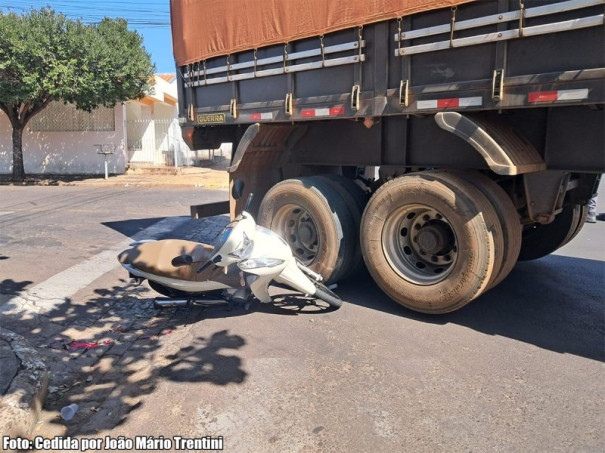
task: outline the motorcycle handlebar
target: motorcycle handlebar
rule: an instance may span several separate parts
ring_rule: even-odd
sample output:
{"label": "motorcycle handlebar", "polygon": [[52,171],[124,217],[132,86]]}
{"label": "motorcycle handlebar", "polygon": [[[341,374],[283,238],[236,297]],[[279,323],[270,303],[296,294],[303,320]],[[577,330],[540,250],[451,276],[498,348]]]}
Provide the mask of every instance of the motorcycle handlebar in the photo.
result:
{"label": "motorcycle handlebar", "polygon": [[212,260],[209,260],[198,269],[197,272],[199,274],[201,273],[211,265],[214,264],[216,264],[222,260],[222,258],[220,255],[216,255]]}

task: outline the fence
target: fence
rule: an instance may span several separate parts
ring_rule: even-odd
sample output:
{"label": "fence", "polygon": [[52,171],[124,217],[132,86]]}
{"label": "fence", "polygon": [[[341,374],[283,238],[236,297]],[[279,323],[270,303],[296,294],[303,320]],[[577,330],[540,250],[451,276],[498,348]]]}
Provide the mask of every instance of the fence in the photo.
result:
{"label": "fence", "polygon": [[127,143],[129,156],[129,163],[135,165],[151,165],[176,166],[189,165],[188,159],[189,149],[183,141],[181,137],[181,132],[177,119],[136,119],[138,120],[127,120]]}
{"label": "fence", "polygon": [[113,108],[104,107],[100,107],[90,112],[79,110],[72,104],[64,104],[63,102],[53,101],[44,110],[33,118],[29,124],[30,130],[37,132],[81,132],[104,131],[115,131],[115,116]]}

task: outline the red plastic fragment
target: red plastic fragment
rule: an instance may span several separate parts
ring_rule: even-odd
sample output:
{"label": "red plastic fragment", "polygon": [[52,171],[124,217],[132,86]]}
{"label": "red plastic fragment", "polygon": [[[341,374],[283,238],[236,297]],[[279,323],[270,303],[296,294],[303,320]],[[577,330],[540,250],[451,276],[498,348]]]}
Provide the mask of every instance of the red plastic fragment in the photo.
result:
{"label": "red plastic fragment", "polygon": [[96,348],[101,345],[109,345],[113,344],[113,340],[105,340],[101,342],[83,342],[73,341],[66,345],[66,348],[70,350],[79,349],[81,348],[86,349],[92,349]]}

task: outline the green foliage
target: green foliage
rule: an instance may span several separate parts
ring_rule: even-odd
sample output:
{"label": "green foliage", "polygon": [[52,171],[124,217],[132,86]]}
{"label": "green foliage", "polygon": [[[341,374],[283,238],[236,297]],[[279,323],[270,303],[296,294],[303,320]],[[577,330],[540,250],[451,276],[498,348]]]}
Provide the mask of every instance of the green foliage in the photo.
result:
{"label": "green foliage", "polygon": [[13,128],[13,179],[24,180],[24,176],[21,136],[26,123],[52,100],[62,100],[88,112],[100,106],[112,107],[117,103],[133,99],[142,98],[147,90],[155,69],[142,45],[142,38],[134,31],[128,31],[126,20],[106,18],[98,24],[86,25],[79,21],[70,20],[48,7],[40,10],[30,10],[27,14],[0,13],[0,109],[7,114]]}
{"label": "green foliage", "polygon": [[80,21],[70,20],[48,8],[37,11],[32,10],[22,15],[0,13],[0,104],[8,105],[45,103],[50,98],[75,104],[78,108],[89,111],[101,105],[112,106],[119,102],[143,97],[154,71],[150,58],[142,46],[142,39],[136,32],[128,30],[126,20],[105,18],[100,24],[85,25]]}

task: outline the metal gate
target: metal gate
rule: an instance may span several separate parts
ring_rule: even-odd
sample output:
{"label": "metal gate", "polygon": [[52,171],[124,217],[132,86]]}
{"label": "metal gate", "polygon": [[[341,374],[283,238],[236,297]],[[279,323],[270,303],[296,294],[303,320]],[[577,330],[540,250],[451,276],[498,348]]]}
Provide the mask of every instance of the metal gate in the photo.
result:
{"label": "metal gate", "polygon": [[[179,140],[178,136],[179,127],[177,119],[136,119],[138,120],[127,120],[127,134],[128,154],[129,164],[136,166],[173,166],[181,164],[175,161],[175,143]],[[177,152],[180,148],[180,142],[176,147]]]}

